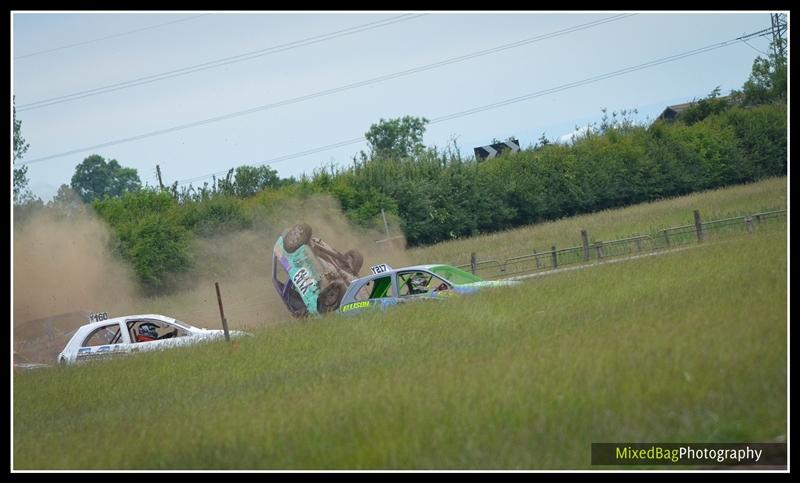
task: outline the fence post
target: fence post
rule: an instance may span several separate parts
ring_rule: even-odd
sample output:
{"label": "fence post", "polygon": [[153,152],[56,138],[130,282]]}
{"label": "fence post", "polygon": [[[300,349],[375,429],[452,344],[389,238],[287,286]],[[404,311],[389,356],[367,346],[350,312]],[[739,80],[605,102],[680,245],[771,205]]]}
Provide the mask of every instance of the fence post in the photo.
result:
{"label": "fence post", "polygon": [[597,256],[599,260],[602,260],[604,256],[603,247],[603,242],[599,240],[596,244]]}
{"label": "fence post", "polygon": [[476,253],[472,251],[471,256],[470,264],[471,268],[471,271],[473,275],[476,273],[477,265]]}
{"label": "fence post", "polygon": [[669,247],[670,245],[670,240],[667,229],[665,229],[664,231],[663,229],[666,246]]}
{"label": "fence post", "polygon": [[552,257],[552,264],[554,269],[557,268],[558,264],[556,249],[556,247],[554,246],[552,246],[552,253],[551,251]]}
{"label": "fence post", "polygon": [[584,261],[588,261],[589,259],[589,246],[588,235],[586,231],[587,230],[582,229],[581,231],[581,235],[583,247],[583,255]]}
{"label": "fence post", "polygon": [[752,217],[748,216],[744,219],[746,227],[748,233],[753,233],[753,222]]}
{"label": "fence post", "polygon": [[220,290],[218,282],[215,282],[216,291],[220,312],[225,337],[226,341],[230,341],[229,331],[228,328],[227,321],[224,315],[223,304],[222,305]]}
{"label": "fence post", "polygon": [[539,257],[537,254],[536,250],[534,248],[533,252],[535,260],[537,270],[540,269],[540,262]]}
{"label": "fence post", "polygon": [[641,240],[642,239],[637,237],[635,240],[636,245],[637,247],[637,251],[640,252],[642,251]]}
{"label": "fence post", "polygon": [[697,235],[698,241],[703,241],[704,237],[701,218],[699,210],[694,210],[694,221]]}

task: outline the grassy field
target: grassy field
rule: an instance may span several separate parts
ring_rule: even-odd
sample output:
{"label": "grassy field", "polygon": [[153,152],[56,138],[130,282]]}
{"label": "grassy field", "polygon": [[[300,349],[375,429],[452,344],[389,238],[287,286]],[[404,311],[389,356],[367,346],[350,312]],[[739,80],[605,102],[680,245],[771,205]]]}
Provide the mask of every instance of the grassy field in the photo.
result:
{"label": "grassy field", "polygon": [[759,182],[697,193],[685,196],[567,218],[502,232],[442,243],[410,250],[410,258],[421,263],[451,263],[456,265],[469,263],[471,253],[476,252],[479,260],[490,258],[498,260],[530,253],[535,249],[540,252],[550,250],[553,245],[562,248],[581,245],[580,230],[586,229],[591,240],[610,240],[651,233],[661,229],[693,223],[693,210],[700,210],[703,220],[707,221],[767,211],[785,209],[787,205],[787,178],[768,178]]}
{"label": "grassy field", "polygon": [[[48,369],[14,376],[13,464],[15,469],[532,469],[589,468],[591,442],[768,442],[784,440],[787,429],[787,261],[786,230],[775,230],[667,254],[528,280],[519,286],[444,302],[422,302],[353,318],[335,316],[267,328],[233,345],[217,343],[75,367]],[[775,207],[775,197],[759,194],[766,189],[785,194],[785,179],[768,181],[736,191],[740,203],[716,200],[724,190],[649,211],[636,219],[649,205],[584,218],[531,228],[537,239],[552,241],[584,227],[602,234],[682,221],[693,206],[714,213]],[[485,240],[459,242],[468,251],[486,244]]]}

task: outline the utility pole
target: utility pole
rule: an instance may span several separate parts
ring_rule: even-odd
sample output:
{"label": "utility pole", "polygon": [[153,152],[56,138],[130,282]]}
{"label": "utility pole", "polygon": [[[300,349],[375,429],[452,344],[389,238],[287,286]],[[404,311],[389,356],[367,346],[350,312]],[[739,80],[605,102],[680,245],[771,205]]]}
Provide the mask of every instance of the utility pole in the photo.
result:
{"label": "utility pole", "polygon": [[389,237],[389,231],[387,222],[384,209],[382,207],[381,211],[386,234],[386,239],[390,238]]}
{"label": "utility pole", "polygon": [[158,164],[156,167],[157,177],[160,188],[163,192],[164,189],[164,186],[162,180],[161,172],[160,167]]}

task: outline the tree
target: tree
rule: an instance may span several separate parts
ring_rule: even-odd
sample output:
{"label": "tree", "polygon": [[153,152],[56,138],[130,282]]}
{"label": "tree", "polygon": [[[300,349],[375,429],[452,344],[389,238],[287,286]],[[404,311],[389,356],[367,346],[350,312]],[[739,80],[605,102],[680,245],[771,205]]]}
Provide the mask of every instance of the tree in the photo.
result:
{"label": "tree", "polygon": [[387,159],[396,160],[419,155],[425,150],[422,141],[428,119],[409,116],[387,120],[381,119],[378,124],[373,124],[365,135],[370,147],[370,159]]}
{"label": "tree", "polygon": [[62,184],[59,188],[56,194],[51,201],[47,203],[47,208],[52,208],[57,210],[67,217],[71,217],[79,213],[85,213],[87,204],[86,206],[77,194],[66,184]]}
{"label": "tree", "polygon": [[266,165],[255,167],[246,165],[238,167],[235,171],[233,185],[235,196],[243,198],[251,196],[269,187],[277,187],[279,184],[279,178],[275,170]]}
{"label": "tree", "polygon": [[[777,39],[779,43],[778,48],[773,48],[766,59],[760,56],[754,60],[750,77],[744,84],[741,92],[733,91],[731,94],[741,99],[742,105],[747,106],[762,104],[772,102],[786,102],[787,96],[787,62],[784,45],[785,39]],[[775,46],[775,41],[770,45]]]}
{"label": "tree", "polygon": [[13,112],[13,152],[13,160],[15,161],[22,158],[28,149],[29,145],[21,134],[21,120],[16,120],[15,100],[15,96],[13,102],[14,103]]}
{"label": "tree", "polygon": [[[13,199],[14,205],[20,205],[34,202],[39,199],[28,189],[28,182],[27,171],[28,167],[23,165],[19,168],[13,167]],[[29,147],[29,145],[21,133],[21,120],[16,120],[15,101],[14,97],[13,104],[13,158],[12,162],[22,159]]]}
{"label": "tree", "polygon": [[71,187],[81,198],[85,202],[91,202],[96,199],[101,199],[106,196],[114,197],[119,196],[127,192],[135,191],[141,188],[141,182],[135,169],[122,167],[115,159],[108,162],[102,157],[98,155],[91,155],[75,168],[75,172],[71,180]]}
{"label": "tree", "polygon": [[689,126],[710,116],[719,114],[730,108],[731,104],[727,98],[719,98],[720,90],[720,86],[717,86],[708,96],[698,101],[696,99],[693,103],[679,118]]}
{"label": "tree", "polygon": [[551,144],[551,141],[546,137],[546,133],[543,132],[534,147],[534,149],[541,148]]}

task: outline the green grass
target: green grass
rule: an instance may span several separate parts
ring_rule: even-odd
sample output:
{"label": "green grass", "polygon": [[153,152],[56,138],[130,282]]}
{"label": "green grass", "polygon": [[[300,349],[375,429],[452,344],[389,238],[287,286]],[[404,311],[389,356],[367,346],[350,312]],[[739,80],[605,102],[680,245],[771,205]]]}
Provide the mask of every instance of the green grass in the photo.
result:
{"label": "green grass", "polygon": [[353,318],[334,316],[264,329],[232,346],[220,343],[136,356],[78,367],[54,368],[14,376],[13,456],[15,469],[529,469],[589,468],[591,442],[771,442],[787,435],[787,261],[786,230],[777,230],[704,245],[678,252],[533,279],[515,287],[444,302],[422,302]]}
{"label": "green grass", "polygon": [[670,227],[693,224],[693,210],[699,210],[704,221],[708,221],[768,211],[787,209],[787,177],[768,179],[758,182],[691,194],[684,196],[552,221],[502,232],[442,243],[410,250],[410,258],[421,263],[451,263],[456,265],[469,263],[471,253],[475,251],[479,260],[492,259],[500,261],[508,258],[531,253],[535,248],[538,252],[549,251],[554,244],[558,249],[581,245],[580,231],[585,228],[591,241],[602,240],[607,241],[635,235],[648,234]]}

